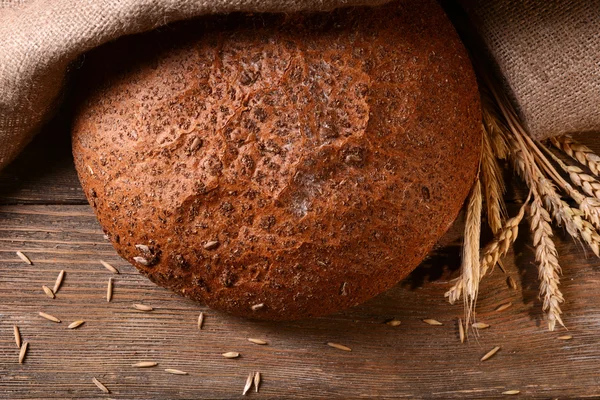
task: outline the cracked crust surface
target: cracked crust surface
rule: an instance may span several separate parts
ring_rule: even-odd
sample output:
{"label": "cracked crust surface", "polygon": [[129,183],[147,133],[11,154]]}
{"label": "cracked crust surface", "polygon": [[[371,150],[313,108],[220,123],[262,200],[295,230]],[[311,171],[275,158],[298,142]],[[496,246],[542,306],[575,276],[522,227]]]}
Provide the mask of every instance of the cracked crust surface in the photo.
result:
{"label": "cracked crust surface", "polygon": [[399,1],[382,7],[342,9],[328,14],[296,15],[235,15],[205,18],[141,36],[123,39],[90,54],[82,81],[86,86],[73,128],[73,151],[80,180],[101,224],[118,252],[156,283],[221,310],[248,317],[270,319],[295,319],[327,314],[364,301],[393,286],[417,266],[456,217],[475,177],[480,153],[480,109],[476,83],[466,52],[439,5],[429,1]]}

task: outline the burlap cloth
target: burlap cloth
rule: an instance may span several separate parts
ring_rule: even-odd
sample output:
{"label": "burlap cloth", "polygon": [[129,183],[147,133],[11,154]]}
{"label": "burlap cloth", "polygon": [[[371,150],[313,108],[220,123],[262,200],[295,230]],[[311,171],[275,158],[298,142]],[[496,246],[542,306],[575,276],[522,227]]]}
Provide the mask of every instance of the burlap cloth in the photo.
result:
{"label": "burlap cloth", "polygon": [[[268,11],[330,10],[336,7],[363,4],[375,5],[387,0],[7,0],[0,0],[0,170],[12,160],[48,118],[57,105],[70,63],[87,50],[123,35],[145,31],[171,22],[204,14],[237,11],[263,12]],[[497,63],[526,124],[534,136],[542,137],[575,131],[600,131],[600,0],[547,1],[543,0],[464,0],[471,17]]]}

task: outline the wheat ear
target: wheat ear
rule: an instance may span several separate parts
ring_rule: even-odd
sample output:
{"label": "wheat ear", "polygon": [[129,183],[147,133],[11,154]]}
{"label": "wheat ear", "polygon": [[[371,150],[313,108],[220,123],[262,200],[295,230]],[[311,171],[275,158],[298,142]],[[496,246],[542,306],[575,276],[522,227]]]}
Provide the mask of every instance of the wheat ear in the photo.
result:
{"label": "wheat ear", "polygon": [[[539,143],[539,147],[545,151],[565,172],[569,173],[570,178],[573,183],[581,187],[584,192],[592,194],[588,197],[583,195],[566,182],[562,182],[562,186],[565,191],[579,206],[579,209],[585,218],[593,225],[595,229],[600,229],[600,199],[593,197],[593,189],[594,184],[600,186],[600,182],[596,181],[592,176],[583,173],[580,168],[566,165],[564,162],[543,145]],[[574,172],[581,171],[581,173]]]}
{"label": "wheat ear", "polygon": [[[529,200],[529,196],[519,211],[517,215],[507,220],[498,233],[490,243],[483,248],[480,263],[479,280],[481,280],[490,269],[494,267],[507,252],[518,236],[518,227],[524,216],[525,208]],[[451,305],[461,298],[461,294],[465,294],[469,293],[466,283],[464,272],[449,290],[445,294]]]}
{"label": "wheat ear", "polygon": [[584,193],[590,196],[595,198],[600,199],[600,181],[596,180],[592,175],[587,174],[580,168],[576,166],[564,165],[563,162],[565,172],[568,172],[571,182],[582,189]]}
{"label": "wheat ear", "polygon": [[465,313],[466,323],[470,321],[479,289],[480,275],[480,238],[481,226],[482,196],[481,183],[478,178],[471,191],[468,202],[465,224],[462,255],[461,272],[463,283],[463,297],[465,304]]}
{"label": "wheat ear", "polygon": [[[519,226],[529,201],[530,228],[533,234],[540,284],[540,296],[543,300],[543,309],[546,314],[550,331],[555,329],[556,322],[564,326],[561,316],[560,304],[565,301],[558,287],[560,270],[556,248],[552,240],[551,219],[555,220],[558,226],[563,226],[573,238],[584,242],[600,257],[600,208],[600,187],[595,179],[578,168],[565,169],[574,184],[584,190],[585,196],[567,182],[544,153],[545,147],[531,138],[519,118],[515,109],[502,89],[502,85],[489,73],[491,69],[474,54],[472,58],[481,84],[484,126],[491,139],[490,144],[494,157],[501,159],[508,159],[513,162],[516,171],[530,188],[529,196],[516,216],[506,221],[491,243],[483,249],[479,275],[480,279],[492,268],[507,251],[516,238]],[[588,168],[597,177],[600,170],[600,158],[587,147],[568,137],[552,139],[552,144]],[[467,292],[465,276],[461,275],[453,286],[446,294],[451,303],[459,299],[462,293]],[[573,208],[558,194],[561,189],[579,204],[579,208]]]}
{"label": "wheat ear", "polygon": [[485,195],[488,224],[495,235],[501,228],[506,216],[506,210],[503,198],[505,188],[501,170],[493,151],[491,143],[491,134],[484,129],[483,136],[481,168],[481,175]]}
{"label": "wheat ear", "polygon": [[540,282],[540,298],[543,299],[543,310],[546,314],[549,330],[553,331],[557,322],[564,326],[564,324],[560,316],[562,312],[559,305],[564,302],[564,298],[558,287],[560,280],[559,276],[561,271],[558,261],[558,257],[556,248],[552,239],[552,229],[550,225],[551,218],[548,212],[544,208],[540,196],[534,188],[533,193],[533,199],[529,208],[530,220],[530,229],[533,235],[533,243],[536,250],[536,254],[535,258],[538,266],[538,274]]}
{"label": "wheat ear", "polygon": [[584,193],[594,198],[600,199],[600,182],[592,176],[584,172],[581,168],[572,165],[568,165],[545,146],[540,143],[540,147],[545,150],[545,151],[562,170],[567,173],[572,183],[581,188]]}
{"label": "wheat ear", "polygon": [[600,168],[600,156],[596,155],[591,149],[568,136],[563,136],[561,137],[556,137],[551,139],[552,144],[583,165],[587,166],[594,175],[599,176]]}
{"label": "wheat ear", "polygon": [[[545,207],[559,226],[564,226],[569,235],[576,239],[581,239],[590,247],[596,256],[600,257],[600,236],[592,224],[583,218],[585,214],[579,209],[573,208],[560,197],[554,184],[544,177],[536,163],[532,161],[533,157],[523,142],[516,139],[510,139],[510,145],[511,153],[514,163],[515,168],[519,174],[530,188],[535,187],[542,199]],[[577,192],[571,189],[568,194],[577,197]],[[569,190],[568,184],[564,186]]]}
{"label": "wheat ear", "polygon": [[493,153],[498,159],[503,160],[507,159],[509,152],[506,137],[507,128],[500,120],[497,116],[499,112],[492,96],[486,88],[482,85],[482,97],[482,119],[485,130],[488,133]]}
{"label": "wheat ear", "polygon": [[506,255],[511,245],[514,243],[518,236],[518,227],[523,218],[526,206],[529,200],[529,196],[527,200],[521,207],[518,214],[508,220],[499,232],[499,233],[483,250],[481,265],[481,275],[482,277],[499,262],[502,257]]}
{"label": "wheat ear", "polygon": [[[543,197],[548,208],[553,211],[555,218],[559,224],[564,224],[570,234],[575,238],[582,237],[594,249],[598,247],[595,243],[593,232],[580,217],[580,211],[572,208],[559,197],[556,187],[542,174],[535,155],[528,146],[535,146],[535,143],[528,141],[522,137],[523,131],[517,121],[513,121],[514,128],[508,140],[510,155],[517,172],[524,180],[530,189],[530,193],[533,197],[529,210],[530,216],[530,228],[533,234],[533,239],[536,250],[536,260],[540,282],[540,297],[543,301],[543,310],[546,314],[549,330],[554,330],[557,322],[564,326],[561,316],[560,304],[565,301],[558,287],[560,280],[559,275],[561,270],[558,261],[556,248],[552,239],[551,218],[544,206]],[[571,193],[577,193],[573,189]]]}

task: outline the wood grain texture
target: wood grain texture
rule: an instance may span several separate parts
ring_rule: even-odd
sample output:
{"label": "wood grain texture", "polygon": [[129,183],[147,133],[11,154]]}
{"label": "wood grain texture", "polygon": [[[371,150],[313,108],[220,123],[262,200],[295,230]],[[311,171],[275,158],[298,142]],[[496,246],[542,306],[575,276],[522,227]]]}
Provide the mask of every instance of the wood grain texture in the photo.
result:
{"label": "wood grain texture", "polygon": [[46,126],[16,159],[6,168],[0,172],[0,204],[87,204],[73,164],[70,141],[70,118],[68,114],[62,113]]}
{"label": "wood grain texture", "polygon": [[[566,331],[548,332],[540,310],[535,267],[525,236],[516,246],[517,255],[510,254],[504,265],[520,285],[517,291],[506,288],[505,277],[498,269],[482,284],[477,319],[492,326],[460,345],[457,322],[463,307],[447,305],[442,295],[457,272],[460,230],[458,225],[447,234],[437,251],[408,279],[390,291],[357,308],[327,318],[291,323],[252,322],[218,313],[153,285],[117,256],[100,229],[89,206],[0,206],[0,396],[4,398],[97,398],[103,395],[90,380],[95,376],[111,390],[110,398],[143,399],[240,398],[248,372],[260,371],[263,377],[260,393],[248,395],[263,398],[382,398],[386,397],[447,398],[497,398],[504,390],[517,389],[529,398],[600,396],[598,365],[600,358],[600,267],[597,259],[587,259],[580,247],[569,240],[561,240],[558,247],[564,269],[565,320],[573,339],[567,342],[556,339]],[[23,339],[31,344],[24,365],[17,364],[19,351],[14,342],[12,325],[19,325]],[[62,268],[67,273],[55,300],[47,298],[40,286],[51,285]],[[114,295],[111,304],[105,301],[107,278],[114,277]],[[157,361],[158,367],[139,370],[130,366],[141,361]],[[99,263],[102,258],[121,270],[121,275],[112,275]],[[63,323],[55,324],[36,315],[41,310],[62,319]],[[502,348],[494,357],[483,363],[478,360],[495,345]],[[134,302],[153,306],[156,311],[143,313],[132,308]],[[21,250],[33,260],[32,266],[22,263],[14,251]],[[325,345],[331,341],[350,347],[352,352],[340,351]],[[86,323],[77,330],[67,330],[68,323],[82,318]],[[163,371],[169,367],[189,372],[187,376],[173,376]],[[504,312],[494,312],[495,307],[511,300],[515,305]],[[230,350],[242,353],[239,359],[225,359],[220,355]],[[445,325],[432,327],[421,320],[434,317]],[[199,312],[205,312],[204,330],[196,329]],[[259,346],[247,341],[249,337],[267,340],[268,346]],[[387,326],[384,322],[392,317],[403,321],[399,327]]]}
{"label": "wood grain texture", "polygon": [[[220,314],[153,285],[118,256],[106,240],[82,192],[72,165],[67,130],[60,118],[41,134],[18,160],[0,174],[0,399],[114,398],[119,399],[157,399],[240,398],[249,371],[262,372],[261,393],[249,392],[248,397],[271,399],[288,398],[499,398],[504,390],[519,389],[523,398],[600,398],[600,261],[557,230],[559,255],[564,274],[561,287],[567,301],[563,308],[568,331],[547,332],[538,297],[538,282],[527,227],[522,225],[520,238],[504,264],[519,286],[516,291],[506,287],[506,276],[497,270],[482,282],[477,319],[492,326],[460,345],[457,322],[463,307],[447,305],[443,295],[458,272],[460,245],[460,221],[443,239],[435,252],[403,283],[360,307],[326,318],[290,323],[253,322]],[[23,365],[18,364],[19,351],[13,338],[13,325],[17,325],[29,348]],[[43,294],[42,285],[52,286],[61,268],[67,273],[54,301]],[[511,214],[516,213],[523,186],[514,183],[508,195]],[[106,287],[110,276],[114,278],[114,300],[106,303]],[[122,274],[112,275],[99,263],[100,258],[118,267]],[[38,317],[40,310],[56,316],[63,321],[59,325]],[[155,360],[160,365],[147,369],[132,368],[133,363]],[[144,313],[133,309],[134,302],[153,306],[156,311]],[[502,349],[488,361],[480,362],[480,358],[496,345]],[[104,395],[92,382],[94,376],[112,392]],[[34,265],[27,265],[16,256],[19,249],[31,258]],[[582,139],[599,152],[600,141],[591,136]],[[239,359],[225,359],[220,355],[230,350],[242,353]],[[187,371],[189,375],[181,376],[166,374],[166,367]],[[327,341],[351,347],[351,353],[329,347]],[[515,305],[502,312],[494,312],[496,306],[511,301]],[[426,318],[438,319],[444,326],[429,326],[421,321]],[[196,328],[199,312],[206,313],[202,332]],[[73,331],[66,327],[79,318],[87,322]],[[267,340],[265,347],[246,341],[249,337]],[[391,318],[403,321],[397,328],[384,323]],[[556,339],[565,333],[574,336],[569,342]]]}

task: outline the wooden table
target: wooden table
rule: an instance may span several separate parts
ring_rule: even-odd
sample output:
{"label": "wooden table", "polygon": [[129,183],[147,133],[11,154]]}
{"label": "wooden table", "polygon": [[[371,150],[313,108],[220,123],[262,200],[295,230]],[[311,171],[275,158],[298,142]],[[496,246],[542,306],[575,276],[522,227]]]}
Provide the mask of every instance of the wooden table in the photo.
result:
{"label": "wooden table", "polygon": [[[442,296],[459,270],[460,222],[445,236],[437,250],[403,283],[367,303],[344,313],[308,321],[284,323],[255,322],[230,317],[156,287],[118,256],[106,239],[83,195],[71,161],[67,118],[63,116],[51,123],[18,160],[0,174],[0,397],[5,399],[38,398],[192,399],[203,398],[240,398],[248,373],[259,370],[263,377],[259,393],[249,393],[248,398],[404,398],[499,398],[504,390],[520,390],[523,398],[600,398],[600,263],[591,253],[556,230],[563,275],[561,287],[565,296],[564,319],[569,331],[548,332],[541,312],[536,271],[526,225],[521,226],[521,237],[503,264],[519,285],[517,290],[508,289],[505,275],[497,269],[482,284],[478,306],[478,319],[492,326],[460,344],[456,319],[462,315],[462,305],[450,306]],[[18,364],[19,350],[13,340],[13,325],[18,325],[29,348],[24,364]],[[41,285],[51,286],[62,268],[67,275],[54,301],[44,295]],[[108,304],[105,298],[107,280],[114,277],[114,299]],[[158,361],[159,367],[138,370],[130,365],[142,361]],[[146,314],[131,308],[134,303],[150,304],[155,310]],[[99,264],[102,258],[122,271],[114,276]],[[60,325],[38,317],[39,310],[61,318]],[[487,362],[478,361],[494,345],[502,349]],[[81,318],[87,322],[77,330],[67,330],[68,323]],[[104,395],[92,382],[94,376],[112,391]],[[329,341],[351,347],[351,353],[326,346]],[[28,266],[14,254],[21,249],[34,263]],[[226,359],[220,355],[230,350],[242,353],[239,359]],[[167,374],[165,368],[176,368],[190,373],[185,376]],[[202,332],[195,325],[200,311],[206,314]],[[421,321],[427,317],[441,321],[443,326],[430,326]],[[263,347],[249,342],[247,338],[262,338],[269,343]],[[393,328],[384,322],[395,317],[402,325]],[[498,313],[496,307],[509,301],[513,306]],[[508,204],[512,214],[520,205],[516,199]],[[507,196],[519,199],[519,186]],[[573,336],[572,340],[558,340],[565,333]]]}

